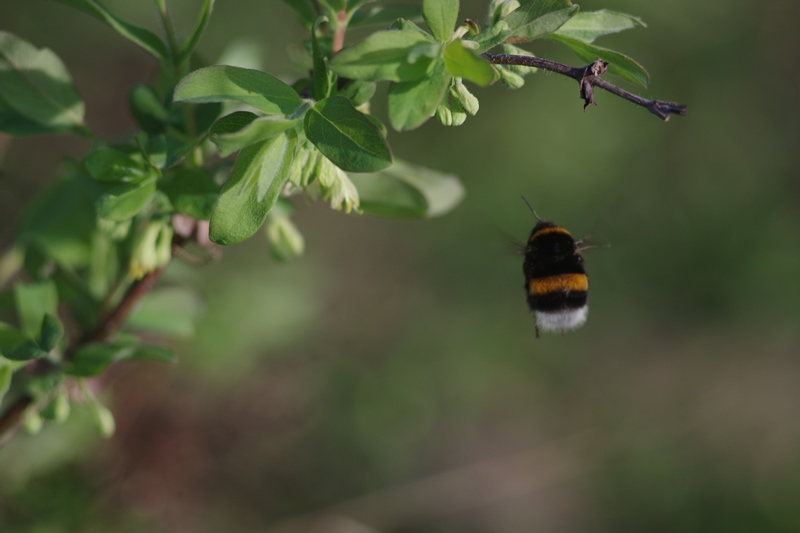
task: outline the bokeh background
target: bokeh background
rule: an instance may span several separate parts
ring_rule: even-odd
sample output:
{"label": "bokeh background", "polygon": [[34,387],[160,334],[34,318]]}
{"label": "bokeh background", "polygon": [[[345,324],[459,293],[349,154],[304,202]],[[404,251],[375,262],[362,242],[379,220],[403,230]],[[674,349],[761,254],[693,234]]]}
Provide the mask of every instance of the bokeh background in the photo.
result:
{"label": "bokeh background", "polygon": [[[585,0],[582,10],[609,8],[640,15],[650,27],[606,37],[597,43],[630,54],[650,70],[652,85],[645,95],[687,103],[689,115],[663,123],[641,109],[598,90],[598,106],[583,112],[576,83],[554,75],[532,75],[523,90],[477,89],[482,109],[461,128],[446,129],[433,120],[415,132],[389,135],[396,156],[460,175],[468,194],[460,208],[439,220],[414,221],[343,215],[320,204],[299,203],[295,219],[306,238],[307,254],[288,265],[272,261],[263,237],[224,250],[222,261],[198,268],[175,264],[167,279],[198,286],[203,307],[195,341],[181,344],[179,365],[120,364],[107,376],[108,398],[117,418],[117,434],[103,442],[79,407],[65,426],[50,425],[37,437],[22,435],[0,452],[0,531],[15,532],[460,532],[800,532],[800,119],[796,97],[800,88],[800,4],[794,0]],[[87,102],[89,124],[106,139],[121,138],[134,127],[126,106],[129,84],[150,80],[155,61],[94,20],[53,2],[4,0],[0,6],[0,28],[60,54]],[[589,322],[575,333],[536,338],[522,289],[521,261],[513,241],[524,241],[534,221],[519,195],[526,194],[540,214],[601,245],[585,254],[591,281]],[[216,59],[233,42],[260,54],[268,71],[291,79],[299,74],[287,59],[286,46],[305,37],[289,8],[277,0],[219,0],[200,50]],[[7,247],[25,206],[53,179],[63,156],[81,157],[88,145],[62,137],[15,140],[0,136],[0,245]],[[134,22],[156,29],[151,2],[106,1],[111,9]],[[178,27],[189,28],[200,0],[171,1]],[[570,53],[547,43],[530,47],[535,53],[577,65]],[[465,0],[461,15],[482,20],[485,4]]]}

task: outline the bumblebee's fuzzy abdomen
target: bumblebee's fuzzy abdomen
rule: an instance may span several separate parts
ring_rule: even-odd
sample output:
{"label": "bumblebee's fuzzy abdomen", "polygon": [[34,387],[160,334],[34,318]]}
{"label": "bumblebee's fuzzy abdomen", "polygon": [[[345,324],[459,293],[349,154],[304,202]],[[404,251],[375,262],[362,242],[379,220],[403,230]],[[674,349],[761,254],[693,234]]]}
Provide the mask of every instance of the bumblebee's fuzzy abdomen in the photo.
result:
{"label": "bumblebee's fuzzy abdomen", "polygon": [[535,313],[538,327],[547,331],[561,331],[578,327],[586,321],[588,293],[588,280],[577,243],[568,231],[551,222],[541,221],[532,230],[525,251],[525,258],[523,269],[525,275],[527,298],[530,309]]}

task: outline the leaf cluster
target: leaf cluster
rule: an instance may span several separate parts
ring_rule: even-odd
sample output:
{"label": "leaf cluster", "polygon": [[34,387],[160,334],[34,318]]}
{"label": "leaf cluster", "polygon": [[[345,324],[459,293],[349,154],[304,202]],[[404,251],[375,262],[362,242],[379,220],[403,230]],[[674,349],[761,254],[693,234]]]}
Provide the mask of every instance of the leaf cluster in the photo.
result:
{"label": "leaf cluster", "polygon": [[[428,218],[448,213],[462,200],[465,191],[457,177],[396,159],[387,139],[387,127],[369,111],[378,82],[388,82],[388,124],[397,131],[413,130],[435,116],[444,125],[457,126],[479,111],[479,101],[466,84],[485,87],[500,80],[510,87],[521,87],[530,68],[493,65],[481,54],[498,46],[508,54],[531,55],[517,45],[545,38],[564,44],[583,59],[604,58],[611,72],[645,86],[648,74],[631,58],[592,44],[598,37],[644,24],[636,17],[609,11],[582,13],[568,0],[491,0],[483,28],[469,18],[459,25],[459,0],[423,0],[421,8],[360,0],[288,0],[307,32],[308,75],[290,84],[271,73],[234,66],[207,64],[195,51],[213,11],[215,0],[202,0],[195,25],[179,41],[164,0],[154,0],[165,33],[161,36],[121,19],[98,0],[52,0],[87,13],[154,57],[160,70],[152,83],[131,86],[128,102],[139,129],[120,141],[100,140],[85,122],[85,104],[62,61],[54,53],[7,32],[0,32],[0,131],[13,135],[70,134],[92,139],[92,147],[80,161],[66,161],[61,175],[29,211],[18,232],[15,248],[0,261],[19,268],[18,280],[0,303],[0,394],[29,400],[23,421],[30,430],[41,426],[42,417],[64,420],[72,397],[86,402],[104,435],[113,431],[113,418],[81,379],[101,374],[114,362],[133,359],[173,361],[172,351],[163,343],[152,343],[152,335],[180,337],[190,334],[197,301],[184,288],[174,287],[147,292],[156,276],[171,262],[174,251],[190,240],[203,247],[241,243],[262,229],[276,258],[287,260],[303,253],[304,238],[292,220],[292,198],[323,199],[334,209],[375,215]],[[384,27],[346,48],[345,43],[348,28],[373,25]]]}

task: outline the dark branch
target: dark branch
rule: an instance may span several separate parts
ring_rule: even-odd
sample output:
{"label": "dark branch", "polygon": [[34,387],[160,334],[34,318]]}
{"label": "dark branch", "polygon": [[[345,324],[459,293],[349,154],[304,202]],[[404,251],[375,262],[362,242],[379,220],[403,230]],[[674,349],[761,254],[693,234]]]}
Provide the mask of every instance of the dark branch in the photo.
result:
{"label": "dark branch", "polygon": [[22,396],[4,412],[0,418],[0,449],[11,440],[21,426],[23,414],[29,406],[33,404],[33,399],[28,396]]}
{"label": "dark branch", "polygon": [[643,107],[666,122],[672,114],[686,115],[686,106],[671,102],[648,100],[624,90],[598,77],[606,72],[608,63],[598,59],[591,64],[584,67],[573,67],[545,59],[527,56],[483,53],[483,57],[493,64],[518,65],[539,68],[564,75],[579,81],[581,98],[585,101],[584,109],[590,104],[596,105],[593,98],[593,87],[599,87],[613,94]]}
{"label": "dark branch", "polygon": [[147,274],[142,278],[134,282],[128,289],[121,302],[108,316],[99,321],[95,329],[87,333],[73,346],[68,349],[65,354],[65,360],[69,360],[80,347],[90,343],[100,343],[108,341],[113,333],[122,325],[134,306],[144,294],[148,292],[154,285],[163,270],[158,269]]}

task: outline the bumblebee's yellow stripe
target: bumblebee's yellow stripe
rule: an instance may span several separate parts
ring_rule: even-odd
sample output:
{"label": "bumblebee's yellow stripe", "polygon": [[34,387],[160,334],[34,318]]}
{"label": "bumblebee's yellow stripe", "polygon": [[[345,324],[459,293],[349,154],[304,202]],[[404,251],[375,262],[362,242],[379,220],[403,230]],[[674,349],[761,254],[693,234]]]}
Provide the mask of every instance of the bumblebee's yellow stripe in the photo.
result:
{"label": "bumblebee's yellow stripe", "polygon": [[539,295],[563,290],[570,291],[588,291],[588,278],[586,274],[578,273],[570,273],[568,274],[560,274],[539,278],[531,279],[529,283],[529,293],[535,295]]}
{"label": "bumblebee's yellow stripe", "polygon": [[569,232],[563,228],[556,226],[548,227],[541,230],[535,233],[530,237],[529,241],[533,241],[537,237],[550,233],[561,233],[570,236],[572,235]]}

